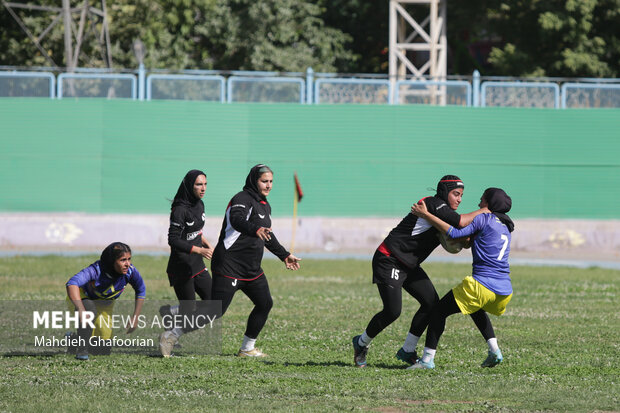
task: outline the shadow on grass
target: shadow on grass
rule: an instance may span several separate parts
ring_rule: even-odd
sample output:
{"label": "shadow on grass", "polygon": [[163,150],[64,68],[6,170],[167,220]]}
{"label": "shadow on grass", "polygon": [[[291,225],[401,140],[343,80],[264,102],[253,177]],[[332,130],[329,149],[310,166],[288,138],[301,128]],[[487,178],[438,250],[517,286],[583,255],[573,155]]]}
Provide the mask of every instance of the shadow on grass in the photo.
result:
{"label": "shadow on grass", "polygon": [[[322,362],[317,362],[309,361],[307,362],[302,362],[298,363],[292,362],[285,362],[281,363],[285,366],[300,367],[314,367],[312,366],[321,367],[350,367],[360,369],[352,363],[348,363],[340,361]],[[369,365],[363,368],[378,368],[396,370],[400,370],[404,369],[409,366],[403,365],[397,365],[391,364],[380,363]],[[267,362],[270,364],[277,364],[274,362]]]}

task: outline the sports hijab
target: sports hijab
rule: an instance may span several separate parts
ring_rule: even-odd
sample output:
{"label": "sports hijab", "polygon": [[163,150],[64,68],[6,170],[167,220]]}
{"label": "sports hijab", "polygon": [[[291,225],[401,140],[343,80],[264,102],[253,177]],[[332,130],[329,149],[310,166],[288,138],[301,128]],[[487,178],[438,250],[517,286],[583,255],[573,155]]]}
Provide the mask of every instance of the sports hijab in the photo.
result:
{"label": "sports hijab", "polygon": [[129,246],[121,242],[114,242],[106,247],[103,251],[100,258],[100,265],[103,273],[105,273],[113,277],[113,278],[117,278],[123,275],[122,273],[117,273],[114,267],[115,261],[121,257],[125,253],[131,254],[131,250]]}
{"label": "sports hijab", "polygon": [[203,174],[206,178],[206,174],[202,171],[193,169],[189,171],[185,176],[179,187],[175,196],[172,204],[172,208],[181,205],[188,206],[192,206],[196,204],[200,199],[195,196],[193,191],[193,187],[197,177]]}
{"label": "sports hijab", "polygon": [[246,179],[245,185],[242,190],[252,195],[255,199],[259,200],[266,201],[266,197],[261,194],[258,188],[258,181],[262,174],[269,172],[273,174],[272,170],[267,166],[263,164],[259,164],[252,167]]}
{"label": "sports hijab", "polygon": [[500,221],[506,225],[511,233],[514,229],[514,223],[506,213],[510,211],[512,203],[511,199],[505,192],[505,191],[499,188],[494,188],[492,187],[485,190],[482,197],[487,202],[487,206],[490,211],[500,219]]}
{"label": "sports hijab", "polygon": [[461,179],[454,175],[445,175],[440,180],[437,185],[437,192],[435,196],[440,198],[446,202],[448,202],[448,195],[453,189],[460,188],[464,189],[464,185]]}

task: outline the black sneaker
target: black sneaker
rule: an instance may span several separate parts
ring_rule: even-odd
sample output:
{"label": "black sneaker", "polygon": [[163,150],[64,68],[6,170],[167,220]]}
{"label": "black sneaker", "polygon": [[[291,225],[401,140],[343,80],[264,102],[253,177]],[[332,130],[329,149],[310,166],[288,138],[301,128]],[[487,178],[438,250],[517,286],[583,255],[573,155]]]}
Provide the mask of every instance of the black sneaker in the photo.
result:
{"label": "black sneaker", "polygon": [[367,365],[366,358],[368,350],[368,346],[360,346],[358,340],[359,342],[360,335],[353,337],[352,342],[353,347],[354,351],[354,361],[357,367],[364,367]]}
{"label": "black sneaker", "polygon": [[416,363],[418,359],[418,356],[416,351],[412,352],[408,352],[406,351],[401,347],[396,354],[396,358],[410,365],[412,365]]}

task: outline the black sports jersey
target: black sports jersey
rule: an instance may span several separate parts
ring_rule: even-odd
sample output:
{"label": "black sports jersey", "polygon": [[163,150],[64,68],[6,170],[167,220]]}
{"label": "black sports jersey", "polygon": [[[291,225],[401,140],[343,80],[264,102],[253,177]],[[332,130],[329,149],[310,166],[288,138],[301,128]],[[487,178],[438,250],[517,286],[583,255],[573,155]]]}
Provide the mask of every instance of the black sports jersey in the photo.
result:
{"label": "black sports jersey", "polygon": [[170,216],[170,225],[168,233],[168,243],[171,248],[171,252],[167,268],[167,272],[171,279],[171,283],[174,277],[191,277],[205,270],[205,265],[201,255],[190,253],[193,246],[202,247],[202,229],[205,222],[204,203],[200,200],[192,205],[183,204],[173,207]]}
{"label": "black sports jersey", "polygon": [[271,207],[267,201],[254,196],[246,191],[241,191],[232,198],[227,208],[217,245],[214,251],[211,268],[214,276],[218,275],[241,280],[251,280],[263,275],[261,263],[265,247],[280,259],[284,260],[290,254],[278,241],[272,232],[270,241],[265,242],[255,234],[260,227],[271,228]]}
{"label": "black sports jersey", "polygon": [[[410,213],[401,220],[401,221],[388,235],[378,249],[382,253],[395,256],[402,264],[411,269],[415,268],[427,258],[430,254],[439,244],[439,240],[437,231],[429,222]],[[451,225],[458,228],[460,221],[460,215],[449,206],[445,201],[440,198],[435,196],[423,198],[429,212]]]}

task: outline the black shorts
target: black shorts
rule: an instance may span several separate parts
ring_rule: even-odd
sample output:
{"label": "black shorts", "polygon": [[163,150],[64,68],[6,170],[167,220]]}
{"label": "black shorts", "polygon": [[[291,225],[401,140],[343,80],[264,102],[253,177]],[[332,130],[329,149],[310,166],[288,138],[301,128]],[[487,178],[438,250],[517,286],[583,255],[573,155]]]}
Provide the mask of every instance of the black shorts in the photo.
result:
{"label": "black shorts", "polygon": [[396,288],[401,288],[407,279],[415,278],[420,267],[412,270],[405,266],[393,256],[387,256],[380,251],[376,251],[373,257],[372,263],[373,277],[373,283],[390,285]]}

